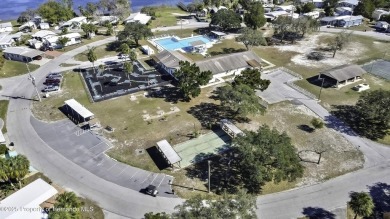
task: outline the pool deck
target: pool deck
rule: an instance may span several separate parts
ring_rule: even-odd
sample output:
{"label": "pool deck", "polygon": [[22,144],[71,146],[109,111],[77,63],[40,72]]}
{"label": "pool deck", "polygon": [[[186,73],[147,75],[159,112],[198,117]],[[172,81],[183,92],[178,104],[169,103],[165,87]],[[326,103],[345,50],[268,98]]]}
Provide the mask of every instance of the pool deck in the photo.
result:
{"label": "pool deck", "polygon": [[173,147],[182,159],[180,163],[181,168],[185,168],[206,158],[215,154],[221,153],[230,147],[231,139],[225,132],[221,130],[217,130],[206,134],[194,139],[178,144]]}
{"label": "pool deck", "polygon": [[[211,46],[214,42],[213,39],[203,35],[195,35],[190,37],[182,38],[172,35],[174,36],[166,36],[160,37],[153,39],[148,39],[148,41],[160,51],[165,50],[177,50],[192,46],[189,44],[192,42],[201,40],[202,41],[207,45]],[[173,37],[176,40],[172,40]]]}

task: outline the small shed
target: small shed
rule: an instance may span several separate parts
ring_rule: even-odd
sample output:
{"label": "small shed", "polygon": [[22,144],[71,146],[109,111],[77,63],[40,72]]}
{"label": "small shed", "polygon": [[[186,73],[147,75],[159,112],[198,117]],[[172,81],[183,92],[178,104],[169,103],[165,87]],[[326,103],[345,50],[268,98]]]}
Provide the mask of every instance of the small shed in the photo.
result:
{"label": "small shed", "polygon": [[211,31],[210,34],[211,37],[217,39],[223,39],[226,35],[225,33],[218,31]]}
{"label": "small shed", "polygon": [[166,161],[167,161],[169,165],[173,167],[174,164],[178,164],[179,168],[180,166],[180,162],[182,159],[173,148],[166,139],[157,142],[157,148],[163,156]]}
{"label": "small shed", "polygon": [[236,126],[229,120],[227,119],[222,119],[220,122],[220,126],[223,131],[227,133],[230,137],[234,138],[241,135],[244,135],[244,133]]}
{"label": "small shed", "polygon": [[39,26],[40,29],[43,30],[50,29],[50,27],[49,23],[40,23]]}
{"label": "small shed", "polygon": [[343,65],[338,67],[337,67],[324,71],[320,72],[318,78],[322,79],[328,83],[332,84],[336,87],[339,87],[355,81],[359,80],[366,71],[359,66],[357,65]]}
{"label": "small shed", "polygon": [[94,114],[87,109],[74,99],[70,99],[65,101],[65,105],[64,106],[67,114],[70,119],[71,119],[77,124],[81,123],[86,122],[94,118]]}
{"label": "small shed", "polygon": [[142,53],[143,52],[148,55],[150,55],[154,54],[154,50],[150,47],[148,45],[145,45],[141,46]]}

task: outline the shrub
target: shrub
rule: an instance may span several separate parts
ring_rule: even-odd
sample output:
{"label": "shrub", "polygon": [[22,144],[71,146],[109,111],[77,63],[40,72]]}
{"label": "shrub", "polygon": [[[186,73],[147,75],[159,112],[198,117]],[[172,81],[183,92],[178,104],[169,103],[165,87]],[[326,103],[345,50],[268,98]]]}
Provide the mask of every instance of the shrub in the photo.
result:
{"label": "shrub", "polygon": [[8,150],[7,146],[3,144],[1,145],[0,146],[0,154],[5,154]]}
{"label": "shrub", "polygon": [[311,120],[311,123],[315,129],[319,129],[324,127],[324,124],[320,119],[314,118]]}
{"label": "shrub", "polygon": [[319,61],[325,58],[323,53],[317,52],[312,52],[308,54],[307,57],[309,60],[314,60]]}

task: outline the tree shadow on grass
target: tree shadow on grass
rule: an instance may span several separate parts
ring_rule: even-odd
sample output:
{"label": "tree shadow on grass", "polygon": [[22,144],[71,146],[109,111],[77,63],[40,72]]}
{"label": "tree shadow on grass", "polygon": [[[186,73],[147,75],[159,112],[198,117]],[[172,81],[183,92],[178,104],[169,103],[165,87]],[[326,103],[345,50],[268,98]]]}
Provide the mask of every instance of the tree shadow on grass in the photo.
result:
{"label": "tree shadow on grass", "polygon": [[335,217],[336,215],[331,212],[328,211],[322,208],[316,207],[307,207],[303,209],[302,214],[303,214],[310,219],[335,219]]}
{"label": "tree shadow on grass", "polygon": [[156,146],[152,146],[154,147],[147,148],[146,150],[149,155],[159,169],[160,170],[161,170],[165,169],[169,167],[169,165],[162,155],[160,151],[158,150]]}
{"label": "tree shadow on grass", "polygon": [[356,135],[360,133],[356,133],[356,127],[353,127],[357,124],[353,121],[354,117],[353,113],[348,113],[340,111],[332,111],[330,116],[326,116],[324,119],[325,122],[327,127],[335,130],[348,135],[351,136],[358,136]]}
{"label": "tree shadow on grass", "polygon": [[233,121],[242,122],[249,122],[249,119],[245,117],[236,116],[235,112],[229,108],[213,103],[203,102],[198,105],[192,106],[187,112],[192,115],[199,120],[199,121],[204,128],[212,129],[213,128],[218,124],[219,124],[220,120],[223,119],[227,118]]}
{"label": "tree shadow on grass", "polygon": [[150,97],[159,98],[164,98],[166,102],[175,103],[175,104],[179,102],[189,102],[189,99],[184,98],[182,94],[178,88],[173,86],[165,86],[158,89],[154,89],[150,91]]}
{"label": "tree shadow on grass", "polygon": [[374,217],[377,218],[383,218],[383,214],[386,212],[390,212],[390,185],[386,183],[379,182],[372,186],[369,186],[369,191],[372,198],[375,206],[374,211]]}
{"label": "tree shadow on grass", "polygon": [[195,157],[195,160],[202,160],[185,169],[187,170],[186,175],[191,178],[197,178],[204,182],[205,187],[209,186],[207,180],[208,178],[208,160],[212,161],[210,162],[211,175],[211,182],[210,187],[211,191],[217,194],[221,194],[225,192],[232,194],[237,192],[240,184],[242,184],[238,177],[239,173],[236,167],[234,160],[228,152],[223,154],[218,155],[208,154],[201,154]]}

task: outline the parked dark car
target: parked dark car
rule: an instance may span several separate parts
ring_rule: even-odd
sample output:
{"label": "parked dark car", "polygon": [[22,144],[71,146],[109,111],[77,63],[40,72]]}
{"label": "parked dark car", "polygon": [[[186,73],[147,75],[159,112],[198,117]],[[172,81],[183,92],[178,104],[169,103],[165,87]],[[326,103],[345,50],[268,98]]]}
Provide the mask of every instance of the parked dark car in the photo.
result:
{"label": "parked dark car", "polygon": [[151,185],[149,185],[145,190],[145,194],[152,195],[150,196],[156,197],[158,193],[158,191],[156,187],[157,186]]}
{"label": "parked dark car", "polygon": [[36,60],[42,60],[42,56],[37,56],[32,59]]}
{"label": "parked dark car", "polygon": [[59,84],[60,83],[60,79],[56,78],[47,78],[45,82],[43,83],[47,85],[50,84]]}

